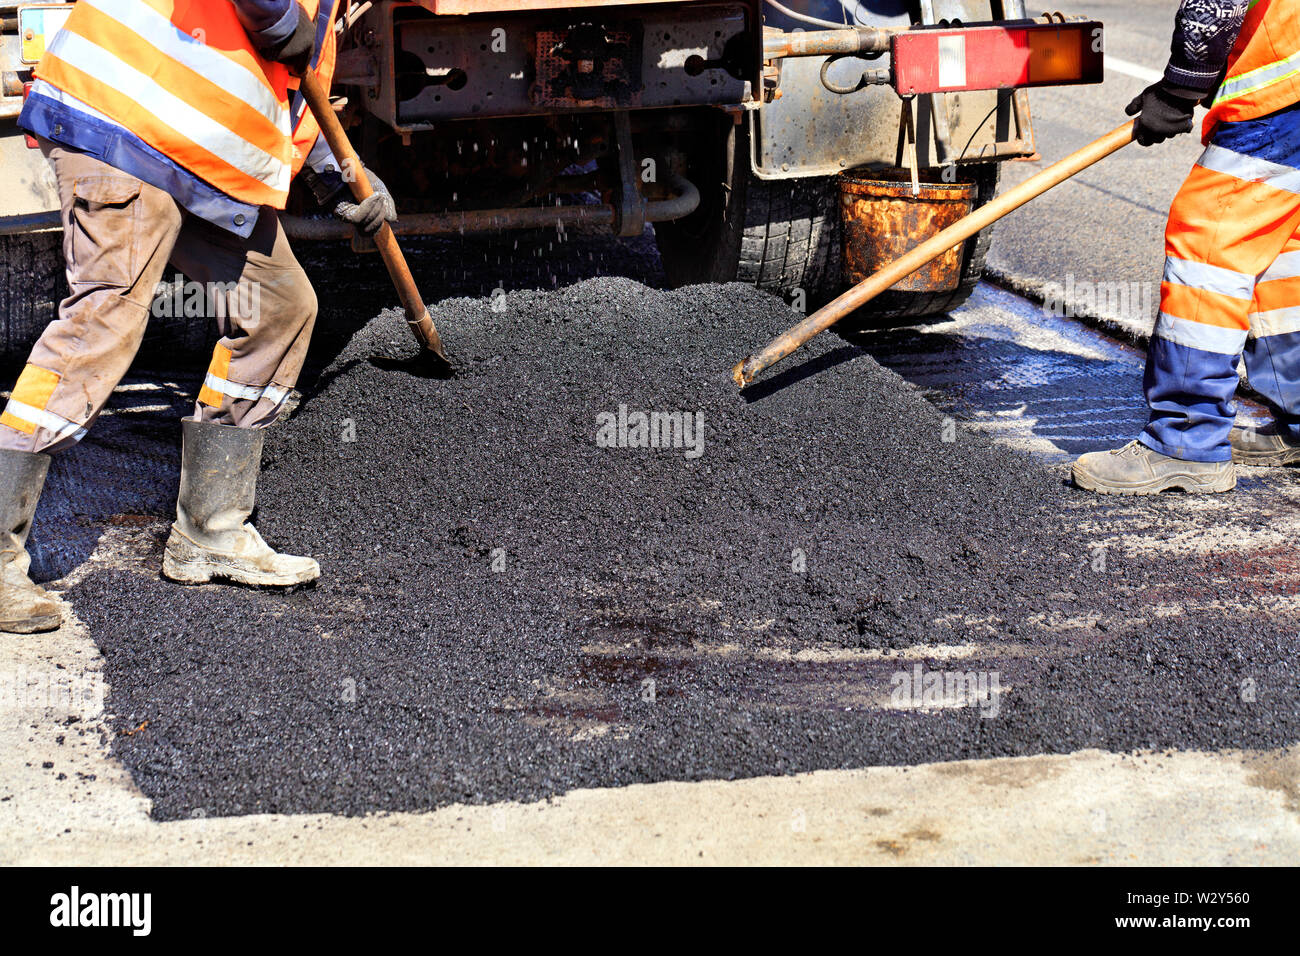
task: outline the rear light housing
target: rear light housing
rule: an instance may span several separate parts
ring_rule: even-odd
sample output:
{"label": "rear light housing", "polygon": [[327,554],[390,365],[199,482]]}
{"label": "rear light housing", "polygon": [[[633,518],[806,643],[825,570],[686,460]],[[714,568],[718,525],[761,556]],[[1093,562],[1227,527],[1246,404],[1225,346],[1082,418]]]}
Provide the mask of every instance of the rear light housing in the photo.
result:
{"label": "rear light housing", "polygon": [[1022,21],[999,24],[979,24],[958,27],[922,26],[898,33],[891,38],[892,83],[899,95],[1101,83],[1103,78],[1102,24],[1094,19],[1050,22]]}

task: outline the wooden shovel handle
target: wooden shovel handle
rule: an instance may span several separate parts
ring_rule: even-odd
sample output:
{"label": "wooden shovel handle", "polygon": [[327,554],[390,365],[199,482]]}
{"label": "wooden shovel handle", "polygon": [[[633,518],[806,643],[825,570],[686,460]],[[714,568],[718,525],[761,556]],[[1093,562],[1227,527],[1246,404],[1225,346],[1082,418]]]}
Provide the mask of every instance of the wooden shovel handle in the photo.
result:
{"label": "wooden shovel handle", "polygon": [[[395,236],[389,223],[385,222],[373,237],[402,302],[408,324],[419,343],[446,361],[440,339]],[[341,164],[352,193],[358,204],[375,193],[363,166],[334,111],[327,94],[314,74],[309,71],[300,78],[300,88],[330,148]]]}
{"label": "wooden shovel handle", "polygon": [[746,357],[733,368],[732,377],[739,387],[747,386],[758,373],[785,357],[850,313],[958,244],[1029,201],[1123,147],[1133,140],[1134,121],[1130,121],[1041,171],[930,238],[853,287],[772,341],[761,351]]}

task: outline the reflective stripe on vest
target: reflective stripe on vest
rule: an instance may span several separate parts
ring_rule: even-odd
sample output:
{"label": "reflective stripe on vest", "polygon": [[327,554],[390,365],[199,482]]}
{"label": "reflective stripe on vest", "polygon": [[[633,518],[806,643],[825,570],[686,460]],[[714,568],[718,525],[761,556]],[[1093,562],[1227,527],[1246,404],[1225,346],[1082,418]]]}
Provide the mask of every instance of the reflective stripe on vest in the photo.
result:
{"label": "reflective stripe on vest", "polygon": [[1236,42],[1229,56],[1224,78],[1203,123],[1203,137],[1207,143],[1214,127],[1221,122],[1233,122],[1262,117],[1300,101],[1300,0],[1256,0],[1249,9]]}
{"label": "reflective stripe on vest", "polygon": [[[35,75],[119,123],[170,159],[237,200],[284,208],[292,174],[302,163],[295,160],[295,137],[289,102],[290,75],[284,66],[267,61],[256,52],[231,3],[189,0],[78,0],[63,30],[54,37]],[[321,57],[321,81],[328,86],[333,68],[333,32],[326,22],[329,54]],[[302,4],[313,15],[321,7],[319,0],[309,0]],[[330,1],[324,16],[331,19],[335,3]]]}
{"label": "reflective stripe on vest", "polygon": [[1223,81],[1215,98],[1214,104],[1256,93],[1268,87],[1300,73],[1300,50],[1281,60],[1248,72],[1227,78]]}

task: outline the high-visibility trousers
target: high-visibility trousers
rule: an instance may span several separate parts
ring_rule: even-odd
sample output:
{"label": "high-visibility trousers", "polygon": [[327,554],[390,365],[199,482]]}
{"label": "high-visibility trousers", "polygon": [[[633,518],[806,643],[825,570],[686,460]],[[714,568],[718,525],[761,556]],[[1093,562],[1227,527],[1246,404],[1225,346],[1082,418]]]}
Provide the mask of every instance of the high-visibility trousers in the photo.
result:
{"label": "high-visibility trousers", "polygon": [[263,427],[275,421],[302,368],[318,308],[310,281],[293,255],[276,212],[264,206],[252,234],[246,240],[185,212],[171,195],[78,151],[42,142],[58,183],[64,223],[64,250],[71,293],[33,349],[0,417],[0,448],[33,452],[58,451],[80,441],[129,367],[139,347],[169,260],[202,294],[194,310],[185,299],[185,314],[200,322],[215,318],[220,336],[195,406],[193,419],[240,427]]}
{"label": "high-visibility trousers", "polygon": [[1150,344],[1144,382],[1151,417],[1139,440],[1154,450],[1186,461],[1228,461],[1231,457],[1229,434],[1234,420],[1239,361],[1244,357],[1249,383],[1273,405],[1279,425],[1300,440],[1300,108],[1299,104],[1258,119],[1221,124],[1172,203],[1165,238],[1166,254],[1159,315]]}

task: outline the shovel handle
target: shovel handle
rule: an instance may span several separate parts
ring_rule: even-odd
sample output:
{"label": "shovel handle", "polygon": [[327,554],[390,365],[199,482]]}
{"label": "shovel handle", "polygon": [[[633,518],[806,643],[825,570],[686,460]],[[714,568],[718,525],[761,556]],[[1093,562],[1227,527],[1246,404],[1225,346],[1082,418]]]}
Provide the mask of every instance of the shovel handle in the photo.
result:
{"label": "shovel handle", "polygon": [[1130,121],[1060,160],[941,231],[853,287],[772,341],[761,351],[746,357],[733,368],[732,376],[737,386],[744,388],[759,373],[789,354],[857,308],[992,223],[1131,142],[1133,138],[1134,121]]}
{"label": "shovel handle", "polygon": [[[440,339],[390,224],[385,221],[373,237],[401,300],[408,324],[419,343],[446,361]],[[327,94],[314,74],[308,70],[300,79],[300,89],[334,155],[342,165],[346,180],[356,201],[360,203],[374,194],[364,167],[334,111]]]}

